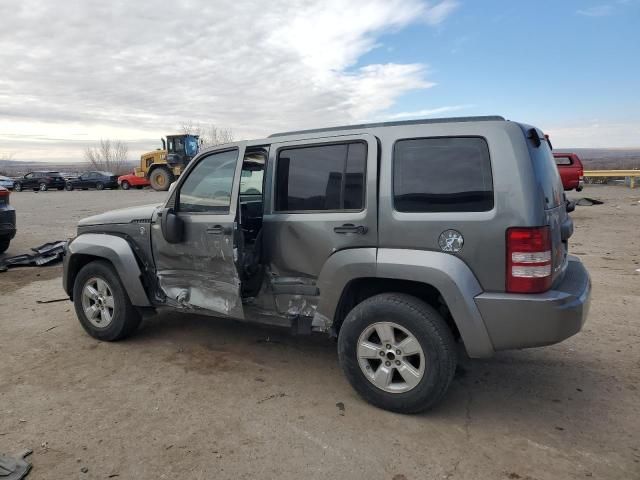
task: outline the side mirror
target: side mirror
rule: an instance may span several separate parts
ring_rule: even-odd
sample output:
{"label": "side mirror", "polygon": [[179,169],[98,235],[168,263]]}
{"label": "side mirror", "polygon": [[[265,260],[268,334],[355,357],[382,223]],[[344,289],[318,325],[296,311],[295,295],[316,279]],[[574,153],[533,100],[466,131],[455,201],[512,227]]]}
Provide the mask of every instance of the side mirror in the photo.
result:
{"label": "side mirror", "polygon": [[163,236],[167,242],[172,244],[179,243],[182,241],[184,229],[184,221],[170,208],[166,208],[161,213],[161,229]]}

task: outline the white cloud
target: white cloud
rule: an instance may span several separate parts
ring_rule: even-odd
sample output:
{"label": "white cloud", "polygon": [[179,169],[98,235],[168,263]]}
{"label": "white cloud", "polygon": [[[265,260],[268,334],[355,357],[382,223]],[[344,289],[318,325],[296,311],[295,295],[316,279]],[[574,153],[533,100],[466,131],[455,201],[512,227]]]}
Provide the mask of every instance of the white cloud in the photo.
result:
{"label": "white cloud", "polygon": [[[432,87],[425,64],[356,64],[364,54],[375,48],[381,34],[399,30],[413,23],[439,24],[457,7],[457,1],[426,2],[422,0],[273,0],[267,4],[259,0],[194,0],[171,4],[170,10],[162,0],[142,2],[87,0],[52,2],[45,0],[24,0],[16,4],[0,3],[0,64],[4,69],[0,82],[0,141],[3,149],[16,152],[16,160],[39,157],[80,159],[82,145],[103,137],[121,138],[135,142],[153,141],[146,149],[155,148],[159,136],[174,131],[183,120],[206,122],[232,128],[239,136],[260,136],[274,131],[355,122],[375,117],[393,105],[407,91]],[[54,130],[57,140],[46,140]],[[74,140],[81,133],[82,142]]]}
{"label": "white cloud", "polygon": [[420,118],[429,117],[435,115],[439,115],[469,109],[474,107],[474,105],[454,105],[452,106],[446,106],[430,109],[424,109],[416,111],[406,112],[402,112],[386,115],[382,118],[386,120],[397,120],[409,118]]}
{"label": "white cloud", "polygon": [[599,17],[608,16],[613,13],[613,6],[608,4],[600,5],[578,10],[577,13],[584,16],[595,17]]}

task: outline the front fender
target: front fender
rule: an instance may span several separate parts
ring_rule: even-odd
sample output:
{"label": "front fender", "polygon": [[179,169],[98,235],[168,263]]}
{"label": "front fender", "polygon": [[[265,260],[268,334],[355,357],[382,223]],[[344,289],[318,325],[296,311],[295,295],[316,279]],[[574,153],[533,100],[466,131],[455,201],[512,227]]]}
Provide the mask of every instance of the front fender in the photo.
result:
{"label": "front fender", "polygon": [[63,276],[63,286],[68,295],[72,298],[75,277],[80,268],[86,263],[85,258],[90,257],[107,260],[113,265],[133,305],[138,306],[151,306],[141,279],[141,272],[135,255],[129,243],[122,237],[106,234],[82,234],[68,244],[64,259]]}

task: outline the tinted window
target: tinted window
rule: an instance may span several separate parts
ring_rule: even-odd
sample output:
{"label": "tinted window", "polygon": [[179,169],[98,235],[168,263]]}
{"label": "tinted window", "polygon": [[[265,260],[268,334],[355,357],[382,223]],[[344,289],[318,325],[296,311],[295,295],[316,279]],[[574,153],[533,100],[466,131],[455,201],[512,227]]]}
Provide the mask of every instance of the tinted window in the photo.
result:
{"label": "tinted window", "polygon": [[228,213],[231,200],[232,187],[238,154],[238,150],[231,150],[210,155],[202,159],[191,172],[182,185],[179,194],[178,210],[184,212],[199,212]]}
{"label": "tinted window", "polygon": [[542,141],[538,147],[534,146],[531,141],[527,141],[534,172],[545,201],[545,208],[553,208],[559,206],[564,197],[564,192],[558,170],[550,148],[547,141]]}
{"label": "tinted window", "polygon": [[403,212],[421,212],[486,211],[493,209],[493,189],[490,160],[488,146],[484,138],[452,137],[399,140],[394,147],[393,180],[395,210]]}
{"label": "tinted window", "polygon": [[367,150],[364,142],[285,149],[279,152],[276,170],[276,211],[314,211],[347,209],[354,210],[362,210],[364,203],[364,180]]}

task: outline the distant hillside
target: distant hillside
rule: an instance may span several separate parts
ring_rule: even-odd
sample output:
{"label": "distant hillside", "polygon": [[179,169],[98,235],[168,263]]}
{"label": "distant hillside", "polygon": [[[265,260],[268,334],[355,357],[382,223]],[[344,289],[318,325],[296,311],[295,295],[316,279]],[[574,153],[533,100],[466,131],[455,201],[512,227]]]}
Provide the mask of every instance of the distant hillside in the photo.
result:
{"label": "distant hillside", "polygon": [[578,154],[582,161],[585,168],[589,170],[610,169],[640,169],[640,149],[591,149],[585,148],[563,149],[558,148],[553,152],[572,152]]}

